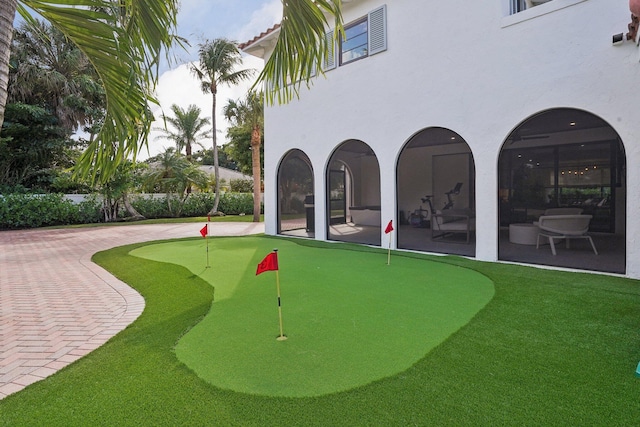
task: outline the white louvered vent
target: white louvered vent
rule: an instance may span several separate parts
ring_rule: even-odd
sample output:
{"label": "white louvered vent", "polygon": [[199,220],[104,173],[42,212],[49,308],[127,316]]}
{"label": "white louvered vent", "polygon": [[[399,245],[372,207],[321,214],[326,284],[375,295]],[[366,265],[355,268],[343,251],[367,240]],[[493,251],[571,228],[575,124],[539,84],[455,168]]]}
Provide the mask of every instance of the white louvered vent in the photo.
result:
{"label": "white louvered vent", "polygon": [[381,6],[381,7],[370,12],[368,16],[369,26],[369,56],[387,50],[386,23],[386,5]]}
{"label": "white louvered vent", "polygon": [[323,62],[322,70],[326,71],[336,68],[336,53],[335,44],[333,38],[333,31],[330,31],[324,35],[329,48],[328,50],[328,54],[327,58]]}

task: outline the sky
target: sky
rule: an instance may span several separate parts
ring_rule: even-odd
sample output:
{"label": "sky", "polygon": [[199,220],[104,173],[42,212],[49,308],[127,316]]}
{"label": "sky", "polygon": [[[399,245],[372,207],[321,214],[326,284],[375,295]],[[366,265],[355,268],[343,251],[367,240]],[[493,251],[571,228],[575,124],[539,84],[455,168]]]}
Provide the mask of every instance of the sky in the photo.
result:
{"label": "sky", "polygon": [[[282,0],[182,0],[178,19],[178,34],[188,40],[191,46],[184,50],[179,48],[174,52],[176,63],[162,66],[156,93],[160,106],[151,106],[156,120],[152,125],[152,129],[165,127],[162,114],[172,115],[170,107],[175,104],[186,110],[193,103],[202,110],[202,117],[211,117],[212,105],[212,95],[203,93],[200,88],[200,83],[189,70],[189,63],[198,61],[198,43],[222,37],[241,43],[252,39],[281,20],[282,12]],[[221,86],[218,91],[216,120],[218,131],[218,143],[222,146],[226,141],[226,131],[228,124],[222,113],[222,109],[230,99],[236,100],[244,97],[255,80],[251,80],[235,87]],[[148,150],[143,148],[137,160],[143,160],[164,151],[164,149],[173,146],[172,142],[162,137],[162,131],[152,130],[148,143]],[[256,69],[255,77],[262,68],[263,63],[262,59],[243,54],[243,69]],[[206,149],[211,148],[211,138],[204,142]],[[201,149],[194,146],[194,151]]]}

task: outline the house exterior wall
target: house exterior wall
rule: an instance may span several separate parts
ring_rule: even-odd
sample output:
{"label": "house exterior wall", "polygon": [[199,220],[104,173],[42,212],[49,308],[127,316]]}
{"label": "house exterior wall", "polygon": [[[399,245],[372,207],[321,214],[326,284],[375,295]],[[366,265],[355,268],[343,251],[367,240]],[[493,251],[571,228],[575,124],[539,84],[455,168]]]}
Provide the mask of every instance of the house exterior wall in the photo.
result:
{"label": "house exterior wall", "polygon": [[626,31],[630,16],[627,0],[555,0],[509,17],[509,0],[427,2],[420,0],[397,1],[355,0],[344,4],[344,22],[349,22],[386,3],[388,48],[385,52],[327,71],[326,78],[318,77],[310,90],[303,89],[299,98],[286,105],[267,107],[265,114],[265,227],[267,235],[277,233],[277,170],[280,161],[290,149],[301,149],[313,164],[315,193],[316,239],[326,240],[325,189],[327,162],[339,144],[350,139],[362,140],[374,150],[380,166],[381,216],[383,223],[397,215],[396,165],[403,146],[414,133],[429,127],[443,127],[458,133],[470,147],[475,163],[476,214],[483,222],[476,235],[476,259],[488,261],[498,260],[498,158],[504,140],[517,125],[537,112],[562,107],[585,110],[605,120],[620,136],[626,151],[627,194],[626,217],[627,251],[627,276],[640,278],[640,222],[633,213],[640,211],[640,127],[636,107],[639,98],[640,78],[639,50],[634,41],[612,46],[612,35]]}

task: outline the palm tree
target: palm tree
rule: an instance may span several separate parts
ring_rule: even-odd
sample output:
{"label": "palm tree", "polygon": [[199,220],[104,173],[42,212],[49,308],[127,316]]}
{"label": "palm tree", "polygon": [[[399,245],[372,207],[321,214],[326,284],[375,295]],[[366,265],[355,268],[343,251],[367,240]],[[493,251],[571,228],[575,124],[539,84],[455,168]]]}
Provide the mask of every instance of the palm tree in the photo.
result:
{"label": "palm tree", "polygon": [[12,48],[8,103],[17,102],[49,108],[71,135],[81,126],[88,127],[104,116],[105,103],[104,92],[93,67],[85,55],[58,30],[45,22],[34,20],[25,22],[15,31]]}
{"label": "palm tree", "polygon": [[[95,67],[104,85],[108,107],[105,119],[99,135],[82,157],[81,173],[88,174],[94,164],[106,178],[129,154],[136,155],[147,137],[152,115],[147,106],[149,101],[155,102],[151,92],[157,82],[160,52],[180,39],[175,36],[178,0],[91,0],[92,8],[75,8],[72,0],[52,0],[45,2],[34,0],[1,0],[0,5],[0,127],[3,120],[6,102],[11,39],[16,9],[27,19],[29,15],[25,6],[32,9],[59,29],[83,51]],[[268,102],[273,103],[276,92],[281,102],[289,101],[302,82],[309,83],[315,67],[327,57],[330,44],[325,36],[327,24],[326,14],[335,18],[334,40],[342,33],[341,0],[289,0],[283,3],[283,15],[278,42],[259,79],[270,83],[274,90],[266,93]],[[213,108],[215,112],[215,92],[218,83],[208,71],[214,71],[202,63],[214,62],[214,43],[206,42],[200,50],[203,83],[206,75],[212,84],[208,90],[214,95]],[[213,117],[214,163],[216,151],[215,113]],[[78,4],[87,5],[87,0],[78,0]],[[216,191],[216,210],[219,199]]]}
{"label": "palm tree", "polygon": [[171,124],[176,131],[172,131],[166,128],[158,128],[165,134],[158,137],[168,139],[174,142],[176,146],[176,150],[180,152],[184,149],[188,161],[192,162],[192,145],[199,144],[199,140],[209,138],[211,130],[206,127],[210,125],[210,119],[200,117],[201,109],[195,105],[191,104],[186,110],[175,104],[170,107],[173,112],[175,117],[171,117],[164,115],[162,116],[165,122]]}
{"label": "palm tree", "polygon": [[218,153],[216,119],[216,98],[218,87],[223,84],[230,85],[235,85],[249,78],[255,71],[247,69],[236,71],[235,69],[241,62],[241,55],[235,43],[223,38],[219,38],[199,45],[199,65],[193,64],[191,70],[201,82],[202,92],[212,94],[212,133],[214,164],[214,172],[216,180],[214,206],[211,210],[211,214],[217,214],[220,197],[219,162]]}
{"label": "palm tree", "polygon": [[186,201],[189,195],[188,189],[193,185],[203,188],[207,185],[208,178],[206,174],[190,162],[173,148],[168,148],[165,152],[160,154],[157,162],[151,164],[149,169],[145,177],[145,187],[152,191],[159,189],[167,194],[167,203],[169,212],[175,217],[179,217]]}
{"label": "palm tree", "polygon": [[247,95],[245,100],[236,101],[230,100],[223,110],[225,117],[229,120],[236,126],[245,126],[249,128],[251,133],[252,166],[253,182],[253,197],[254,199],[253,222],[260,222],[261,169],[260,154],[260,149],[264,124],[264,113],[263,92],[250,91]]}
{"label": "palm tree", "polygon": [[76,44],[94,66],[104,87],[107,104],[105,119],[99,134],[82,156],[78,170],[80,174],[96,176],[97,170],[101,171],[100,176],[106,179],[128,155],[135,156],[146,140],[153,117],[147,103],[156,101],[152,94],[157,81],[160,56],[163,50],[169,48],[179,39],[174,35],[177,23],[178,0],[77,0],[51,0],[44,2],[36,0],[1,0],[0,5],[0,125],[3,120],[7,93],[10,47],[16,10],[27,20],[32,19],[26,8],[34,10]]}

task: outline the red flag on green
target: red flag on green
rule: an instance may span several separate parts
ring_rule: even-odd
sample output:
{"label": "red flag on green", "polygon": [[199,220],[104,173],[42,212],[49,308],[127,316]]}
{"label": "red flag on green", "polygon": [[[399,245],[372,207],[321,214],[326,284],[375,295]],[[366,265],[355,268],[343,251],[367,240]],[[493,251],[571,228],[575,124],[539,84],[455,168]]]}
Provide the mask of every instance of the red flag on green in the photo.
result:
{"label": "red flag on green", "polygon": [[392,223],[392,220],[390,220],[385,230],[385,234],[387,234],[394,230]]}
{"label": "red flag on green", "polygon": [[278,270],[278,261],[276,252],[271,252],[258,264],[257,268],[256,275],[258,275],[266,271],[271,271]]}
{"label": "red flag on green", "polygon": [[204,239],[208,234],[208,225],[207,223],[200,231],[200,233]]}

